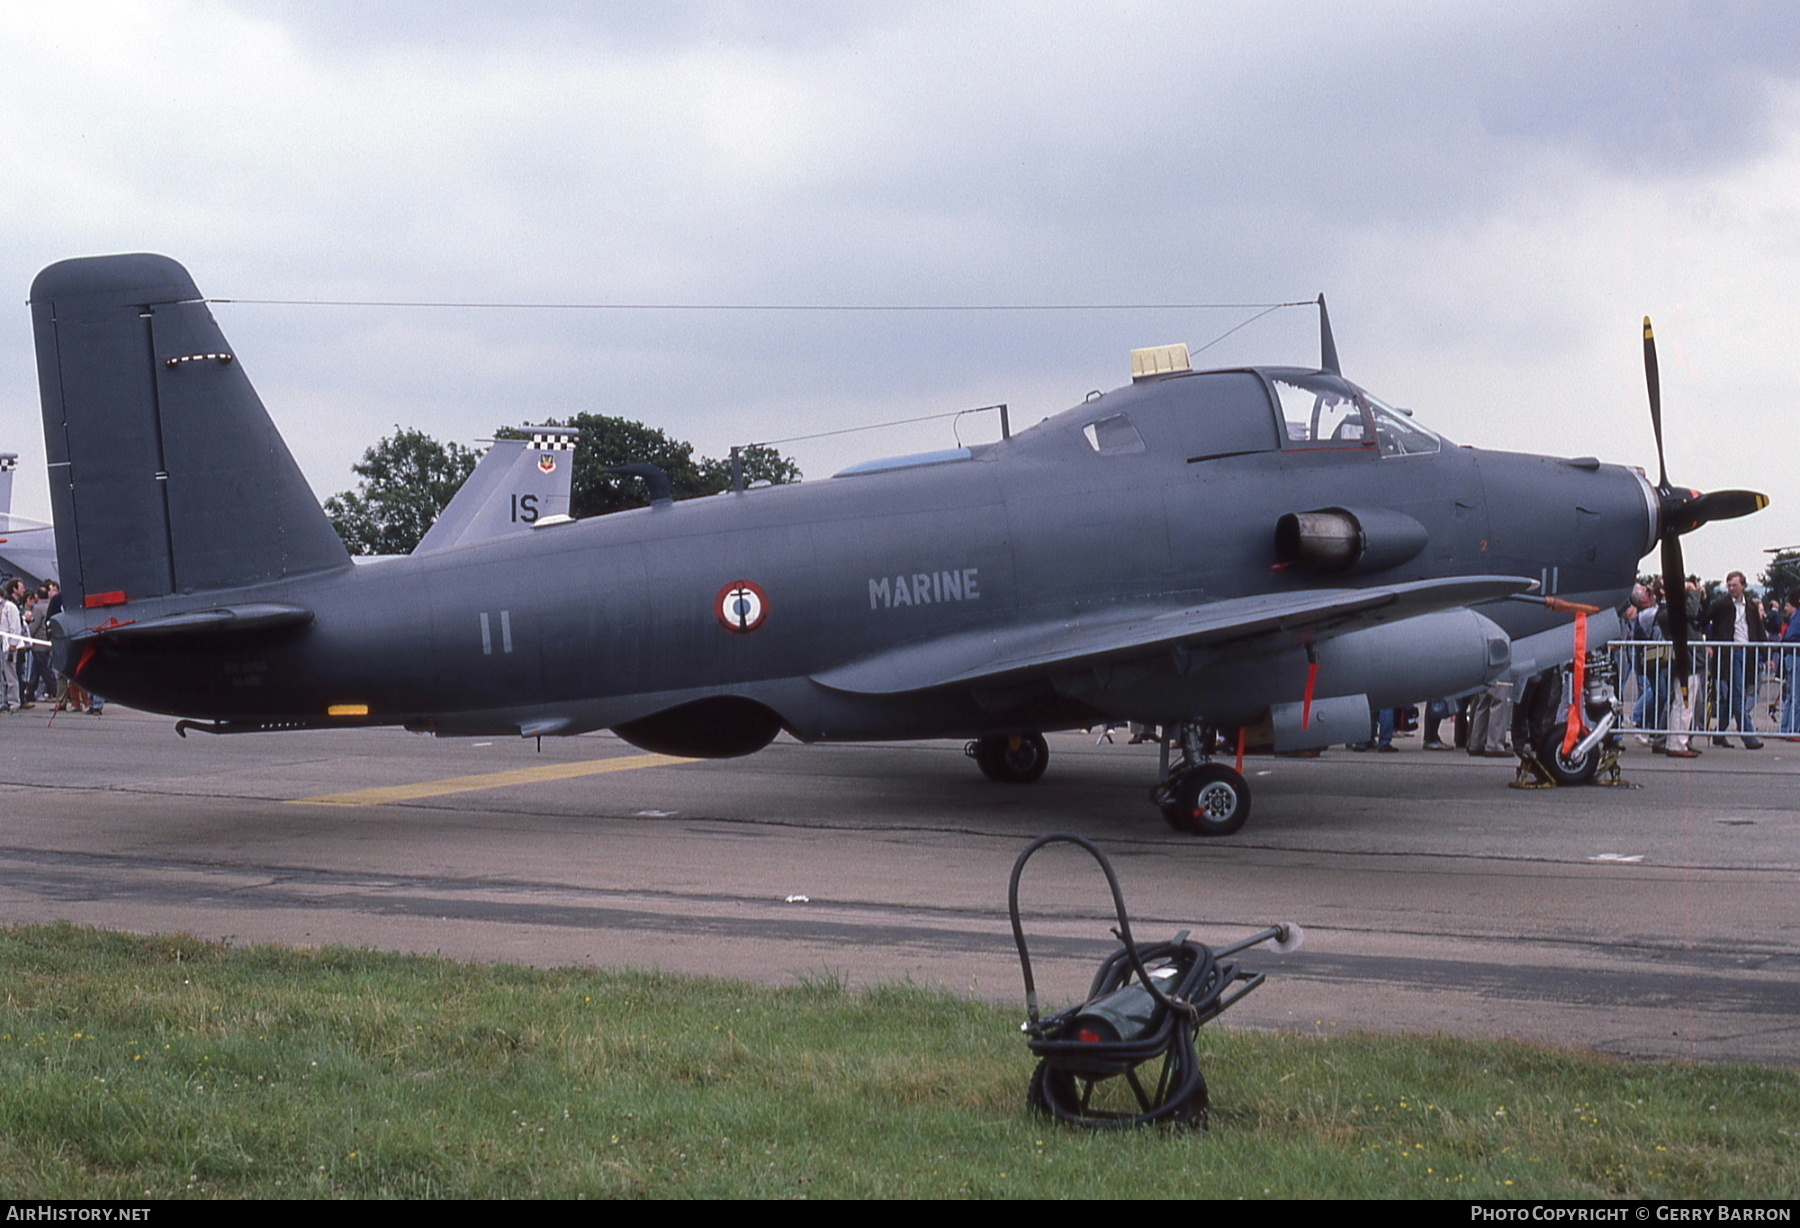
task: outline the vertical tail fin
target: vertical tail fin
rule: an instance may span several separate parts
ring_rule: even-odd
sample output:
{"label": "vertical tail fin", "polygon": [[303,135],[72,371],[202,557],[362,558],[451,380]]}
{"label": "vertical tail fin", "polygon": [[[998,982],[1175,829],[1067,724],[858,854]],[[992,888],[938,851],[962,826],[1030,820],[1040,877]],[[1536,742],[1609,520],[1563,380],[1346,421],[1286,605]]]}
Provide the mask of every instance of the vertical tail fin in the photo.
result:
{"label": "vertical tail fin", "polygon": [[532,427],[530,439],[497,439],[412,552],[417,555],[529,531],[537,522],[570,515],[574,449],[580,432],[572,428]]}
{"label": "vertical tail fin", "polygon": [[31,299],[59,565],[67,601],[78,608],[255,584],[299,573],[349,565],[347,554],[184,268],[164,256],[137,254],[68,260],[45,268],[32,284]]}

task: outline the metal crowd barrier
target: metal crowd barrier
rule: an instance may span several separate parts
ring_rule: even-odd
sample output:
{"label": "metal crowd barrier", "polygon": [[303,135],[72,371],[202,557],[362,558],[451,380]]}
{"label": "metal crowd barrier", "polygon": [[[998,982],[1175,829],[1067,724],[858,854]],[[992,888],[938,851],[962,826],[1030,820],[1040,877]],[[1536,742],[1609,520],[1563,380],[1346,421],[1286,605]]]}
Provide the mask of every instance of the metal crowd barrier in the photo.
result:
{"label": "metal crowd barrier", "polygon": [[1607,644],[1617,669],[1625,711],[1624,731],[1659,736],[1688,733],[1738,737],[1745,732],[1754,737],[1800,736],[1800,645],[1726,643],[1698,641],[1690,645],[1690,675],[1687,710],[1684,714],[1671,644],[1659,641],[1622,640]]}

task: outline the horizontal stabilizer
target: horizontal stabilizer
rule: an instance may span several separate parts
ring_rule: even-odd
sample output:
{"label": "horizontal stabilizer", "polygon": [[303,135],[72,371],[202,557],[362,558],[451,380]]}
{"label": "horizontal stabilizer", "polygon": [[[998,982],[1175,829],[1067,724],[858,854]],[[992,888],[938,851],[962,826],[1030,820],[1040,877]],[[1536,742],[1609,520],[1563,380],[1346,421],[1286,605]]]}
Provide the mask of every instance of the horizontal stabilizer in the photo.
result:
{"label": "horizontal stabilizer", "polygon": [[952,685],[991,684],[1141,658],[1176,648],[1191,649],[1250,639],[1321,639],[1355,629],[1501,598],[1535,587],[1535,580],[1506,576],[1452,577],[1361,589],[1324,589],[1221,600],[1178,612],[1108,618],[1102,621],[1068,620],[953,636],[910,645],[812,676],[812,680],[831,689],[862,694],[894,695]]}
{"label": "horizontal stabilizer", "polygon": [[215,638],[304,626],[313,620],[313,612],[303,607],[279,603],[249,603],[240,605],[184,612],[138,621],[112,621],[76,634],[71,639],[76,642],[92,637],[101,638],[110,643],[130,643],[190,637]]}

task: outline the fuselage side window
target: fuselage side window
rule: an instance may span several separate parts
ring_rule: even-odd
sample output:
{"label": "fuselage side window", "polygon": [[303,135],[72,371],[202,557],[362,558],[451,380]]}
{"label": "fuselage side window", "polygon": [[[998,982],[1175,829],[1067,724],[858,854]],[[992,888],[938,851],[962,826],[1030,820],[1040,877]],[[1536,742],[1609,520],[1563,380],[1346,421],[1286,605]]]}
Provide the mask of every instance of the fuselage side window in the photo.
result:
{"label": "fuselage side window", "polygon": [[1144,441],[1128,415],[1121,413],[1094,421],[1082,429],[1090,448],[1102,456],[1136,454],[1145,451]]}

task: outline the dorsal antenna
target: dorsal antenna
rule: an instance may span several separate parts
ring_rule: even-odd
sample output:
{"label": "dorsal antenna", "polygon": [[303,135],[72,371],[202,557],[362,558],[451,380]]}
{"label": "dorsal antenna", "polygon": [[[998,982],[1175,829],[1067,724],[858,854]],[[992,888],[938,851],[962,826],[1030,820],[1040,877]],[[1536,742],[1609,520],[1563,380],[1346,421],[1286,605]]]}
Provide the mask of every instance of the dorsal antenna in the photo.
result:
{"label": "dorsal antenna", "polygon": [[1319,316],[1321,352],[1321,370],[1338,375],[1342,374],[1328,313],[1324,294],[1320,292],[1317,301]]}

